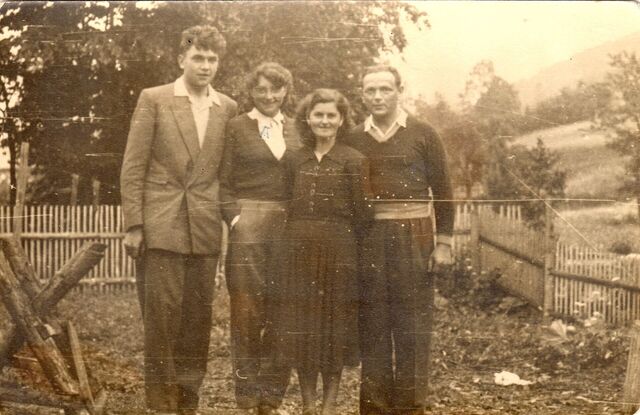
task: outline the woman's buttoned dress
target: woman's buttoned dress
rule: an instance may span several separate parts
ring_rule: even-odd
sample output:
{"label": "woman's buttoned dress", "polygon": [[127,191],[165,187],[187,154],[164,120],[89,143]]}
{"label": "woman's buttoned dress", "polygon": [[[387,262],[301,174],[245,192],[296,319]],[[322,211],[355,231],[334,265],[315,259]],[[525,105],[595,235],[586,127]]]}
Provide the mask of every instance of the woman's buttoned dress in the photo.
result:
{"label": "woman's buttoned dress", "polygon": [[279,355],[293,367],[309,370],[325,370],[358,364],[358,310],[357,249],[356,232],[368,222],[370,215],[365,198],[367,181],[367,164],[363,156],[355,150],[342,144],[337,144],[319,161],[311,148],[305,147],[293,153],[287,165],[291,196],[287,226],[285,233],[285,271],[277,289],[276,324],[279,342]]}

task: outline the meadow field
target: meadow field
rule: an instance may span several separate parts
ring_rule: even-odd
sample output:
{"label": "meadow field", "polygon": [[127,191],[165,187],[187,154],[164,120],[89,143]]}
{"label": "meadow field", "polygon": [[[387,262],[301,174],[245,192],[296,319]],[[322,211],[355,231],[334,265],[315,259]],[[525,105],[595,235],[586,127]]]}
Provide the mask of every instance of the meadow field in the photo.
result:
{"label": "meadow field", "polygon": [[588,121],[584,121],[533,132],[515,139],[513,143],[531,147],[536,145],[537,139],[541,138],[545,145],[559,154],[558,167],[567,172],[566,190],[567,202],[557,202],[555,206],[558,212],[555,222],[556,230],[560,236],[560,240],[567,243],[588,244],[603,250],[609,250],[616,246],[628,245],[633,252],[640,252],[640,222],[638,219],[637,200],[626,198],[619,190],[624,178],[624,157],[606,145],[608,139],[604,133],[592,130]]}

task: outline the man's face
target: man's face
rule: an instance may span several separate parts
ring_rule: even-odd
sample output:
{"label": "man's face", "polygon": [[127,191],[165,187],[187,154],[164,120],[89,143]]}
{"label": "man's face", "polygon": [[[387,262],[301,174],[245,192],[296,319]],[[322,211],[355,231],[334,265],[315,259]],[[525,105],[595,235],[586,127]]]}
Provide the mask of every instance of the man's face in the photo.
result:
{"label": "man's face", "polygon": [[211,83],[217,71],[219,63],[219,58],[216,52],[209,50],[203,50],[193,46],[184,53],[180,55],[178,61],[183,73],[186,84],[194,89],[202,89]]}
{"label": "man's face", "polygon": [[398,107],[399,102],[399,98],[401,91],[395,83],[395,79],[392,73],[385,71],[381,72],[370,73],[363,78],[363,101],[369,112],[375,117],[384,117],[394,113]]}

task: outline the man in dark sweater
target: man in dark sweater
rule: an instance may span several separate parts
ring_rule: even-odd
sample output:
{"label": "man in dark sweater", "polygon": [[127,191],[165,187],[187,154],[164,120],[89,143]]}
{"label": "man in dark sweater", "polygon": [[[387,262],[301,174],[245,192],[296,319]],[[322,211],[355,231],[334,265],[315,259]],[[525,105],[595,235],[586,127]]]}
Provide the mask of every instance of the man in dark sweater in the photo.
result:
{"label": "man in dark sweater", "polygon": [[370,161],[370,177],[375,223],[361,241],[361,293],[360,326],[362,365],[360,411],[361,415],[404,414],[423,414],[427,405],[430,343],[433,317],[434,273],[452,263],[452,239],[453,217],[452,191],[445,153],[441,140],[432,127],[408,114],[398,105],[402,89],[401,79],[397,69],[384,65],[367,68],[362,79],[364,103],[371,115],[349,135],[347,143],[368,157]]}

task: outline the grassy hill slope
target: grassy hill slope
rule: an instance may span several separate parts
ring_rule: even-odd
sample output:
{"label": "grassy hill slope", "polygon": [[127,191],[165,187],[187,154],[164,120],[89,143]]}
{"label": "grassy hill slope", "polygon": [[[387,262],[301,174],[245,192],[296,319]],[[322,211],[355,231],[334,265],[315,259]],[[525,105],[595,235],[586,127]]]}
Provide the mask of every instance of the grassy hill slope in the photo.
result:
{"label": "grassy hill slope", "polygon": [[558,152],[560,156],[559,167],[567,171],[567,196],[573,198],[591,198],[618,199],[620,196],[617,189],[621,186],[624,173],[624,157],[606,146],[607,139],[604,133],[590,130],[590,122],[584,122],[570,124],[533,132],[515,139],[513,144],[520,144],[530,147],[534,146],[540,137],[547,147]]}
{"label": "grassy hill slope", "polygon": [[561,215],[555,219],[555,229],[563,243],[583,245],[587,244],[605,251],[618,249],[624,245],[634,252],[640,252],[640,230],[636,207],[633,201],[625,201],[618,189],[623,182],[625,157],[606,146],[607,139],[604,133],[591,131],[589,122],[582,122],[538,131],[516,138],[513,143],[531,146],[535,145],[539,136],[550,149],[560,153],[559,167],[567,171],[566,191],[568,198],[578,199],[583,198],[612,199],[620,201],[608,203],[579,202],[569,204],[559,203],[556,207]]}

